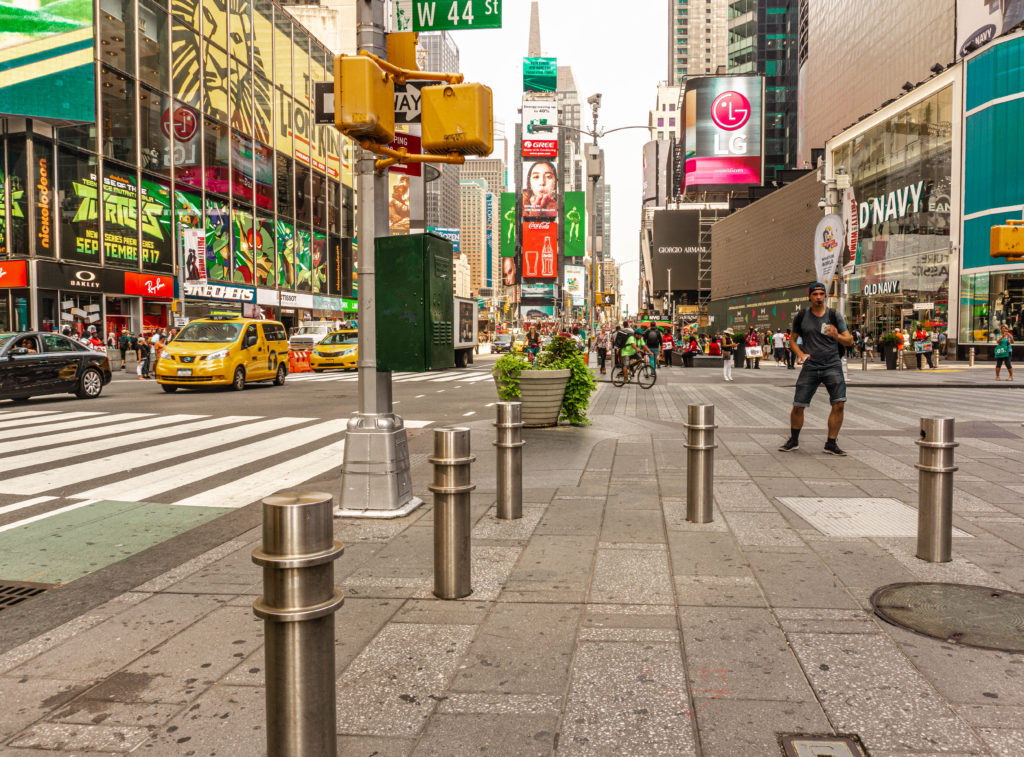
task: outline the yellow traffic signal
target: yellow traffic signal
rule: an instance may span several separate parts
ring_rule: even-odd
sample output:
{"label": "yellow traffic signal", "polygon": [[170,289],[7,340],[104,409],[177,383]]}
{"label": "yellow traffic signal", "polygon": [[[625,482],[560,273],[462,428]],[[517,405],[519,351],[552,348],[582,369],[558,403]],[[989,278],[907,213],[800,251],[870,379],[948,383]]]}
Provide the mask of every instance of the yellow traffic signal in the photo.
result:
{"label": "yellow traffic signal", "polygon": [[422,147],[426,153],[435,154],[489,155],[493,148],[493,127],[492,92],[489,87],[478,83],[428,85],[421,90]]}
{"label": "yellow traffic signal", "polygon": [[1005,225],[991,227],[990,236],[990,255],[994,258],[1003,258],[1008,262],[1024,262],[1024,220],[1009,219]]}
{"label": "yellow traffic signal", "polygon": [[394,83],[390,76],[371,58],[364,56],[348,56],[342,55],[335,58],[335,127],[353,139],[363,139],[387,145],[394,140]]}
{"label": "yellow traffic signal", "polygon": [[387,61],[399,68],[409,71],[418,71],[418,66],[416,59],[416,49],[418,34],[414,32],[397,32],[388,34],[386,39]]}
{"label": "yellow traffic signal", "polygon": [[597,291],[596,296],[596,300],[595,304],[598,306],[602,306],[604,304],[603,299],[603,293]]}

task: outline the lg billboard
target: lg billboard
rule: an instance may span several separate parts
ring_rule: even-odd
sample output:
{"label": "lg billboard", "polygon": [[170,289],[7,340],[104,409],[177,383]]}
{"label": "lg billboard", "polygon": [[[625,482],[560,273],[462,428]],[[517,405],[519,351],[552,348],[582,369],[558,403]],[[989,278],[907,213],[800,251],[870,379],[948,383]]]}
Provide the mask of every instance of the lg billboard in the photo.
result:
{"label": "lg billboard", "polygon": [[728,77],[700,77],[687,80],[685,92],[685,154],[684,181],[686,189],[726,189],[747,185],[760,185],[763,181],[763,78],[754,76],[732,76]]}

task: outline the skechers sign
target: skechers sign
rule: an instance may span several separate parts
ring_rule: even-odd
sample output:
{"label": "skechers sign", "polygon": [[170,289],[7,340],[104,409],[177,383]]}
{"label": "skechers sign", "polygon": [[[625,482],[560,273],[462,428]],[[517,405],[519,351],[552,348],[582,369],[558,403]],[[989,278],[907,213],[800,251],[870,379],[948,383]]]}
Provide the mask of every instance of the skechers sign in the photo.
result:
{"label": "skechers sign", "polygon": [[215,284],[185,283],[185,293],[187,297],[194,298],[211,299],[235,302],[248,303],[255,302],[255,295],[256,291],[254,288]]}
{"label": "skechers sign", "polygon": [[762,183],[762,119],[763,81],[762,77],[733,76],[729,77],[695,77],[687,81],[685,93],[685,184],[687,188],[699,187],[710,188]]}

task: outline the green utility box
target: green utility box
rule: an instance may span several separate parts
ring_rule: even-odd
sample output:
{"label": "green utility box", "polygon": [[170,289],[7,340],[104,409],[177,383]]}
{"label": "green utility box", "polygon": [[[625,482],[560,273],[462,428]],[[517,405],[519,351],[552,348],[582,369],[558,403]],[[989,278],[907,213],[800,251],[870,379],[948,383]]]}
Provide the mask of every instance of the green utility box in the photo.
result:
{"label": "green utility box", "polygon": [[376,288],[377,371],[421,372],[454,367],[454,343],[453,248],[451,242],[434,233],[376,238]]}

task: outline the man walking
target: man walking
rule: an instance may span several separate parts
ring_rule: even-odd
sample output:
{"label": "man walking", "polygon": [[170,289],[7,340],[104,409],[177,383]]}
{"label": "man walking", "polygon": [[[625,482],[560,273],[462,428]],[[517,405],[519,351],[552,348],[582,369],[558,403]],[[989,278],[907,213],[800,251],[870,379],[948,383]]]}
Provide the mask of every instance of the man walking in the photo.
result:
{"label": "man walking", "polygon": [[777,330],[772,336],[773,348],[776,365],[779,366],[784,365],[786,360],[786,346],[787,337],[783,334],[781,330]]}
{"label": "man walking", "polygon": [[656,325],[652,325],[646,333],[645,338],[646,345],[651,352],[651,356],[652,372],[656,373],[663,341],[660,330]]}
{"label": "man walking", "polygon": [[[846,384],[843,376],[841,354],[854,342],[842,314],[826,307],[826,286],[816,281],[808,289],[810,307],[796,314],[790,338],[790,345],[797,357],[797,362],[803,366],[797,381],[791,416],[791,435],[778,449],[786,452],[798,449],[800,432],[804,421],[804,408],[808,407],[819,385],[824,384],[829,393],[831,409],[828,419],[828,435],[824,453],[842,456],[847,454],[837,445],[837,437],[843,421],[846,398]],[[802,339],[802,345],[797,342],[798,337]]]}

